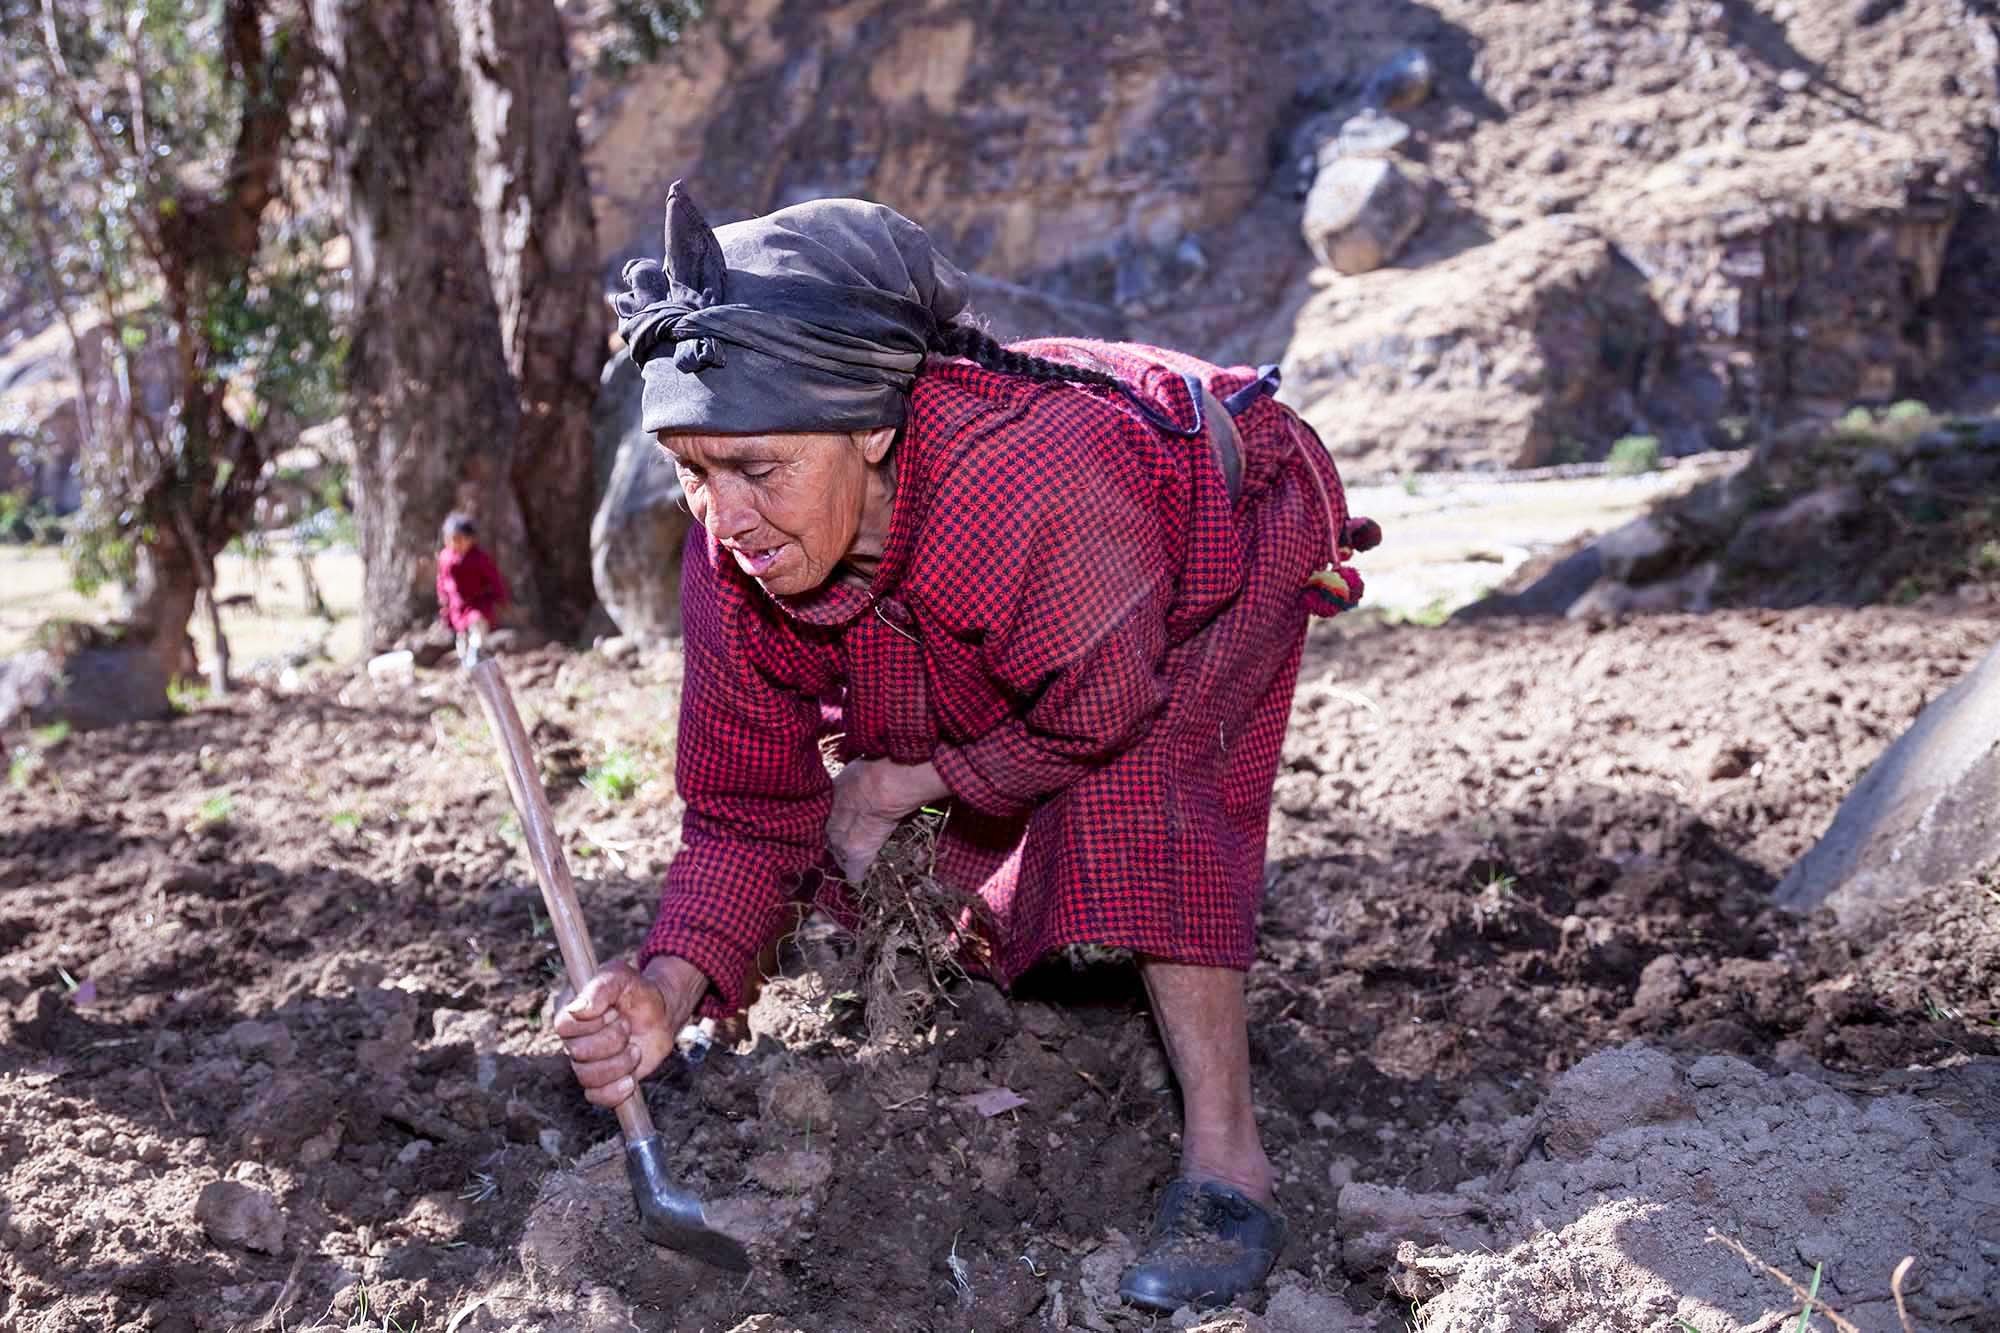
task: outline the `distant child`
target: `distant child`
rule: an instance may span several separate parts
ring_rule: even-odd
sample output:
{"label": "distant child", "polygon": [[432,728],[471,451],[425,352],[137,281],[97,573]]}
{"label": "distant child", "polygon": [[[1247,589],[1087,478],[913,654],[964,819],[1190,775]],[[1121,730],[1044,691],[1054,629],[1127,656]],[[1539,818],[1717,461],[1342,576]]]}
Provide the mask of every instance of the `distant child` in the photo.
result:
{"label": "distant child", "polygon": [[468,515],[454,512],[444,522],[442,532],[444,547],[438,555],[436,589],[444,622],[455,634],[460,663],[469,667],[478,660],[484,635],[494,627],[500,609],[511,600],[507,585],[496,563],[477,543],[476,525]]}

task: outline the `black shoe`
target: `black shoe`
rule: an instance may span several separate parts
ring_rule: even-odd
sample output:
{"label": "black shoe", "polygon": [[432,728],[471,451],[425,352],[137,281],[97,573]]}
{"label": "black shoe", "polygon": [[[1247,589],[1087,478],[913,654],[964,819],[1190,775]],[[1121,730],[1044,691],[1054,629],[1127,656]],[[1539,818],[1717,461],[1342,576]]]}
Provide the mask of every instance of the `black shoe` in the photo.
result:
{"label": "black shoe", "polygon": [[1258,1204],[1239,1191],[1217,1182],[1198,1182],[1184,1178],[1169,1184],[1162,1197],[1148,1249],[1120,1281],[1120,1296],[1129,1303],[1168,1313],[1186,1304],[1205,1309],[1224,1305],[1262,1282],[1273,1266],[1284,1240],[1283,1216]]}

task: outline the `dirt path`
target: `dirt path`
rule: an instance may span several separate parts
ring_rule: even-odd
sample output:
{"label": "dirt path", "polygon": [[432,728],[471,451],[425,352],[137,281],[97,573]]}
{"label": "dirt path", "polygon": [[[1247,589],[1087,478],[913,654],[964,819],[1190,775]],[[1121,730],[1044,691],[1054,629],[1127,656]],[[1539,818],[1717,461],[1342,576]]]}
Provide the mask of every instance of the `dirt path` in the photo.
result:
{"label": "dirt path", "polygon": [[[589,1154],[613,1129],[579,1100],[541,1022],[555,959],[485,742],[453,677],[379,698],[341,677],[297,698],[232,700],[170,723],[63,740],[40,777],[0,800],[0,1328],[384,1327],[484,1329],[729,1328],[757,1314],[806,1330],[1140,1328],[1106,1289],[1170,1167],[1177,1110],[1129,969],[1052,970],[1008,1002],[976,986],[910,1049],[868,1051],[857,1016],[815,969],[842,941],[817,940],[753,1014],[755,1041],[659,1080],[651,1094],[680,1170],[758,1239],[759,1271],[743,1286],[633,1248],[603,1213],[620,1202]],[[1387,1331],[1406,1313],[1377,1263],[1347,1256],[1335,1204],[1348,1182],[1437,1191],[1501,1165],[1553,1072],[1626,1037],[1869,1071],[1993,1050],[2000,911],[1976,886],[1946,886],[1877,939],[1847,941],[1768,909],[1767,890],[1869,760],[2000,632],[1993,617],[1876,610],[1428,630],[1335,622],[1311,647],[1279,784],[1252,1034],[1263,1118],[1295,1232],[1266,1319],[1282,1333],[1350,1317]],[[603,947],[631,946],[643,929],[677,823],[668,794],[676,660],[624,667],[550,654],[513,663]],[[616,751],[647,779],[630,799],[601,804],[577,779]],[[1010,1088],[1026,1105],[988,1119],[967,1098]]]}
{"label": "dirt path", "polygon": [[1348,493],[1352,512],[1376,518],[1385,528],[1385,544],[1362,558],[1359,565],[1367,580],[1367,606],[1393,617],[1435,622],[1501,584],[1530,559],[1581,537],[1608,532],[1647,511],[1650,507],[1740,463],[1740,454],[1686,458],[1663,470],[1627,477],[1604,475],[1531,479],[1483,478],[1477,474],[1416,475],[1399,484],[1352,487]]}

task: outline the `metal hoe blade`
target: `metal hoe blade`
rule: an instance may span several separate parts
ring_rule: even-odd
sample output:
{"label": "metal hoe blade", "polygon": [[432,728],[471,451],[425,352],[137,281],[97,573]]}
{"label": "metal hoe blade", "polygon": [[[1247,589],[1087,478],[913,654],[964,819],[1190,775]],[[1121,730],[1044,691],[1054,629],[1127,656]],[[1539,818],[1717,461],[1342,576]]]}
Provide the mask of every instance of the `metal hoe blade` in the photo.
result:
{"label": "metal hoe blade", "polygon": [[626,1144],[626,1170],[639,1212],[641,1233],[653,1243],[685,1253],[732,1272],[749,1272],[752,1264],[746,1249],[739,1241],[718,1230],[707,1221],[701,1200],[669,1183],[660,1142],[655,1135]]}

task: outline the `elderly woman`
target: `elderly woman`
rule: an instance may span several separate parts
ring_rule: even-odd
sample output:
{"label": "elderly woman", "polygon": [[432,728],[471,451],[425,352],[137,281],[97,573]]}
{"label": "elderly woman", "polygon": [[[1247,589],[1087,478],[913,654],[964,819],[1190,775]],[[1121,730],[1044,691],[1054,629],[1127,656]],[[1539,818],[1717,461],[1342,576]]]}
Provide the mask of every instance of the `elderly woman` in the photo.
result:
{"label": "elderly woman", "polygon": [[[1266,1277],[1285,1231],[1253,1114],[1243,975],[1253,958],[1269,803],[1309,612],[1339,610],[1360,595],[1340,485],[1317,438],[1269,395],[1276,374],[1224,369],[1146,347],[1052,340],[1004,348],[964,321],[965,280],[909,219],[862,200],[818,200],[712,232],[678,184],[667,200],[665,264],[629,265],[621,331],[644,376],[643,421],[674,461],[696,520],[682,579],[686,661],[677,769],[685,832],[638,966],[610,963],[561,1015],[557,1029],[590,1100],[615,1106],[661,1063],[692,1014],[739,1009],[764,951],[826,848],[857,878],[901,820],[928,804],[950,802],[935,871],[991,907],[990,969],[1004,986],[1052,949],[1081,942],[1135,953],[1185,1106],[1180,1171],[1161,1201],[1150,1248],[1121,1283],[1127,1300],[1156,1309],[1225,1302]],[[819,747],[834,701],[849,763],[830,780]]]}

